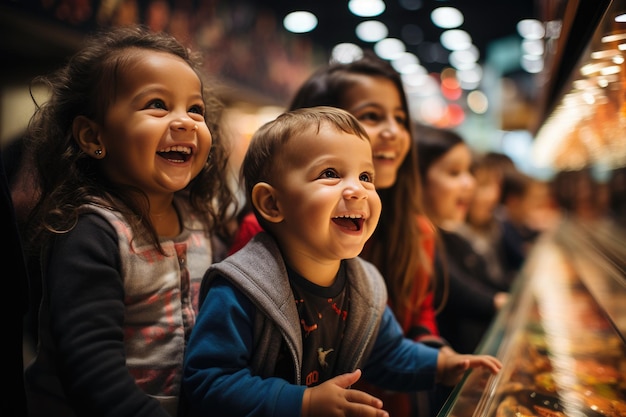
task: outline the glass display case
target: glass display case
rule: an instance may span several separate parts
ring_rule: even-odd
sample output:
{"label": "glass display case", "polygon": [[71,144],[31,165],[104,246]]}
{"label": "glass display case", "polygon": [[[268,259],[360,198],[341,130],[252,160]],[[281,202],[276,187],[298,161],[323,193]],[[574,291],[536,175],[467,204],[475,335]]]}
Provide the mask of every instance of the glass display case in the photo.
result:
{"label": "glass display case", "polygon": [[[566,214],[554,230],[543,234],[533,247],[512,289],[510,301],[498,314],[477,352],[495,355],[503,362],[503,370],[496,376],[480,370],[470,371],[452,393],[438,417],[519,417],[530,416],[553,417],[626,417],[626,231],[626,188],[620,188],[615,194],[615,201],[623,201],[622,208],[613,209],[613,216],[586,222]],[[599,1],[593,0],[558,2],[564,6],[562,29],[566,34],[559,40],[549,74],[548,97],[543,107],[546,113],[535,139],[539,156],[553,156],[552,166],[558,170],[575,170],[590,164],[623,170],[626,164],[626,0]],[[558,148],[561,152],[546,152]]]}
{"label": "glass display case", "polygon": [[439,416],[491,416],[593,417],[626,416],[626,237],[620,226],[607,219],[589,224],[565,218],[554,232],[547,233],[537,242],[516,282],[510,303],[500,312],[478,351],[496,355],[503,363],[503,369],[496,377],[481,371],[471,371],[462,383],[458,384]]}

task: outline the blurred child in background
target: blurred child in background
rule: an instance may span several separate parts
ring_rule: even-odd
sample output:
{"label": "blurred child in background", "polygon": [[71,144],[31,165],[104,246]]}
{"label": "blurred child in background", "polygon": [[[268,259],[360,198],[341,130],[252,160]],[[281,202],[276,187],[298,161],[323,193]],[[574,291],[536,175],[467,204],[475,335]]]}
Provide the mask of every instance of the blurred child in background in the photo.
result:
{"label": "blurred child in background", "polygon": [[506,286],[494,284],[488,272],[486,260],[472,248],[471,243],[455,231],[459,224],[465,221],[475,189],[475,180],[470,171],[472,160],[472,153],[462,137],[453,131],[424,126],[419,126],[416,131],[416,140],[421,178],[423,183],[425,208],[429,217],[437,227],[438,236],[441,238],[443,250],[437,253],[436,267],[437,291],[437,302],[443,303],[443,309],[437,317],[437,322],[442,336],[451,344],[452,348],[461,353],[471,353],[475,351],[496,313],[504,304],[508,297]]}

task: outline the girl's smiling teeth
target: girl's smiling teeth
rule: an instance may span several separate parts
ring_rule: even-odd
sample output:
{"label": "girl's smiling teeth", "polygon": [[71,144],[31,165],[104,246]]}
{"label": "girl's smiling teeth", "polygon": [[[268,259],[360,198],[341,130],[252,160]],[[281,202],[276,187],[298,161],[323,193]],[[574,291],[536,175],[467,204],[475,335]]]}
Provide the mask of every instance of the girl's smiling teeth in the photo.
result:
{"label": "girl's smiling teeth", "polygon": [[365,220],[362,215],[354,214],[346,215],[333,217],[332,220],[334,223],[342,227],[355,231],[361,231],[362,227]]}
{"label": "girl's smiling teeth", "polygon": [[172,162],[182,163],[188,161],[192,153],[191,147],[184,146],[180,145],[175,146],[171,146],[158,150],[157,153],[160,156]]}

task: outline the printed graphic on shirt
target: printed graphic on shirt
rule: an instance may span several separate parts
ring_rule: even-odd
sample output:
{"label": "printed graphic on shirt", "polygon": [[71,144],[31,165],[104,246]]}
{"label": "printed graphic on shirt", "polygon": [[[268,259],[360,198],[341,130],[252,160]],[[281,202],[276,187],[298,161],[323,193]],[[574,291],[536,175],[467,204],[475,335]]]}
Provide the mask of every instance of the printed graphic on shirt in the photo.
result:
{"label": "printed graphic on shirt", "polygon": [[301,373],[307,386],[315,386],[331,378],[336,376],[336,366],[342,346],[344,333],[349,317],[349,289],[344,262],[342,264],[333,283],[330,287],[319,286],[301,276],[291,269],[287,268],[301,327],[301,334],[303,346],[302,368]]}
{"label": "printed graphic on shirt", "polygon": [[[307,386],[314,386],[334,376],[335,363],[337,359],[337,350],[341,343],[348,314],[346,291],[342,290],[334,297],[321,297],[315,294],[303,292],[295,298],[296,305],[300,318],[304,351],[302,375],[305,375],[305,382]],[[295,293],[299,289],[293,289]]]}
{"label": "printed graphic on shirt", "polygon": [[328,367],[328,363],[326,361],[326,356],[330,353],[334,351],[334,349],[332,348],[326,350],[325,351],[323,347],[319,347],[318,350],[318,361],[321,367],[325,369]]}

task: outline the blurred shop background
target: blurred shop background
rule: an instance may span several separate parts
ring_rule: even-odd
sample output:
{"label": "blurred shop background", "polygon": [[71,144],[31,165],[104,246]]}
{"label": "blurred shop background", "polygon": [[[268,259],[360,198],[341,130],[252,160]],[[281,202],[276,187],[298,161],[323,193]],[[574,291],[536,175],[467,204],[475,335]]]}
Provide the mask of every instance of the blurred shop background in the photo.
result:
{"label": "blurred shop background", "polygon": [[[228,106],[228,122],[241,156],[250,137],[257,127],[280,112],[300,84],[314,69],[330,60],[350,59],[365,49],[373,49],[381,56],[390,60],[403,75],[414,118],[424,123],[458,129],[477,152],[496,151],[509,155],[523,171],[540,179],[551,179],[556,171],[577,169],[592,165],[598,178],[606,177],[607,166],[622,164],[624,158],[620,152],[618,161],[599,160],[594,149],[600,141],[592,133],[565,140],[556,137],[569,130],[558,127],[549,129],[550,142],[536,140],[563,92],[565,85],[610,1],[602,0],[517,0],[512,2],[497,0],[319,0],[313,1],[293,0],[0,0],[0,144],[6,146],[21,135],[33,110],[29,83],[33,77],[53,70],[78,48],[86,34],[98,27],[141,22],[156,30],[168,31],[205,56],[205,70],[222,85],[223,97]],[[45,97],[46,91],[33,90],[33,95]],[[609,118],[616,113],[607,108],[603,114]]]}
{"label": "blurred shop background", "polygon": [[[588,356],[599,359],[615,346],[605,341],[620,340],[617,362],[619,391],[609,391],[604,383],[585,390],[586,399],[598,398],[626,411],[626,302],[626,22],[626,0],[0,0],[0,145],[8,180],[19,181],[20,139],[34,110],[33,98],[45,100],[47,91],[29,86],[34,77],[52,72],[80,48],[85,36],[97,28],[142,23],[156,31],[167,31],[204,56],[205,73],[217,84],[226,108],[223,132],[231,134],[233,173],[238,169],[250,139],[256,129],[282,112],[299,86],[315,69],[333,60],[351,60],[369,48],[392,63],[402,75],[413,118],[420,123],[457,130],[477,154],[492,152],[507,154],[526,176],[517,176],[521,183],[532,183],[524,197],[512,202],[522,211],[523,226],[541,233],[557,225],[556,243],[567,256],[540,249],[524,275],[525,286],[498,318],[484,345],[486,353],[504,352],[507,359],[502,385],[522,359],[534,359],[522,343],[539,343],[542,353],[553,351],[544,339],[523,336],[521,330],[537,329],[526,288],[539,292],[548,312],[564,313],[547,327],[561,329],[568,318],[574,320],[569,334],[557,333],[553,347],[562,348],[572,335],[572,346],[597,349]],[[589,303],[545,284],[565,275],[584,275],[585,285],[594,280],[600,288]],[[597,315],[609,320],[602,329],[617,329],[618,336],[591,338],[586,333]],[[476,398],[475,392],[508,392],[492,387],[476,391],[471,378],[456,395],[462,398],[466,391],[474,406],[489,404]],[[543,370],[522,366],[532,376],[519,385],[532,390],[536,381],[556,381]],[[15,207],[28,207],[29,199],[20,199],[20,183],[11,183]],[[442,415],[483,415],[459,401],[463,413],[445,411]],[[574,369],[568,356],[559,365]],[[578,412],[570,415],[626,415]],[[29,210],[17,209],[18,222]],[[584,381],[595,380],[605,367]],[[506,409],[495,416],[515,413]],[[25,363],[32,353],[25,348]]]}

